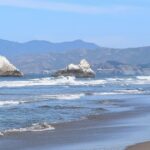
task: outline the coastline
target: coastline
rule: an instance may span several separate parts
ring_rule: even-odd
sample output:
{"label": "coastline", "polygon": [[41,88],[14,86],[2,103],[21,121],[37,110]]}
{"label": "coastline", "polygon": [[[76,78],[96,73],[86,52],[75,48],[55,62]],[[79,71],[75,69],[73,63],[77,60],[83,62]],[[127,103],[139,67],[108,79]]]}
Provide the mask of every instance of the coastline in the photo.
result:
{"label": "coastline", "polygon": [[125,150],[150,150],[150,141],[142,143],[139,143],[135,145],[130,146]]}
{"label": "coastline", "polygon": [[[149,109],[147,108],[143,108],[139,110],[133,110],[125,112],[121,112],[109,113],[104,114],[95,116],[90,116],[86,119],[71,122],[55,124],[51,125],[55,127],[55,130],[38,132],[23,132],[13,133],[0,137],[0,147],[4,150],[50,150],[48,149],[55,150],[71,150],[69,149],[76,150],[97,150],[108,149],[112,148],[113,149],[120,150],[124,149],[129,145],[135,144],[133,143],[135,142],[129,143],[125,143],[123,146],[123,143],[128,134],[141,130],[142,129],[138,126],[128,126],[124,124],[118,126],[118,122],[122,122],[122,120],[131,120],[135,118],[143,115],[149,113]],[[119,138],[122,137],[121,139]]]}

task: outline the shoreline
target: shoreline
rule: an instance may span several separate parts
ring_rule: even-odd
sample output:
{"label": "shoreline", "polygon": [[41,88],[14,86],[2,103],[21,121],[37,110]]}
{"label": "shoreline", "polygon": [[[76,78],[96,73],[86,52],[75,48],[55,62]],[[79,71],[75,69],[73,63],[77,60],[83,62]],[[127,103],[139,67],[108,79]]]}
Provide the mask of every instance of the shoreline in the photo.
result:
{"label": "shoreline", "polygon": [[[134,142],[132,143],[126,143],[126,145],[122,145],[123,141],[124,143],[124,138],[120,139],[120,137],[125,137],[129,134],[140,130],[140,127],[136,126],[118,125],[118,122],[122,122],[122,120],[131,120],[141,115],[149,113],[149,109],[147,108],[141,108],[143,109],[124,112],[122,112],[108,113],[100,115],[90,116],[86,119],[65,123],[53,124],[51,125],[55,127],[55,130],[46,131],[38,132],[23,132],[13,133],[5,135],[2,137],[0,137],[0,147],[4,150],[50,150],[48,149],[55,150],[92,150],[111,149],[109,148],[120,150],[124,149],[129,145],[134,144]],[[118,138],[120,141],[119,145],[118,143]]]}
{"label": "shoreline", "polygon": [[126,150],[150,150],[150,141],[145,142],[141,143],[140,143],[127,147]]}

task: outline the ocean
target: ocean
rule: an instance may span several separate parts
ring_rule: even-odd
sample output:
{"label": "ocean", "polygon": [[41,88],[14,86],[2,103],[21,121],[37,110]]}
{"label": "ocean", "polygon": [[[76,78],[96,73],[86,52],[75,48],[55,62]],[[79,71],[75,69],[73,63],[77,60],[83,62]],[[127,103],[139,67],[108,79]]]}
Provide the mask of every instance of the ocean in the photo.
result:
{"label": "ocean", "polygon": [[94,79],[78,79],[74,77],[60,77],[56,78],[48,76],[36,75],[29,75],[21,78],[0,78],[0,131],[1,135],[13,132],[18,132],[51,130],[55,130],[53,124],[57,123],[68,122],[85,119],[91,116],[117,112],[124,112],[135,109],[136,105],[133,105],[133,101],[130,100],[134,98],[134,104],[141,103],[141,100],[144,104],[143,98],[148,100],[150,92],[150,76],[142,76],[120,77],[98,77]]}

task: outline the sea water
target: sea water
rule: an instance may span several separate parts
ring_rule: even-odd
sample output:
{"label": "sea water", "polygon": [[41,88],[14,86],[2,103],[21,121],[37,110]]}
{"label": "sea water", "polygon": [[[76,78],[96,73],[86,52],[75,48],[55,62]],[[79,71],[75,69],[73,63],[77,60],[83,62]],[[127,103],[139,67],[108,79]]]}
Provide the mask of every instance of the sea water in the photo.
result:
{"label": "sea water", "polygon": [[[98,77],[94,79],[78,79],[74,77],[60,77],[56,78],[48,76],[34,75],[30,75],[19,78],[0,78],[0,130],[1,136],[8,132],[16,132],[33,131],[54,130],[52,124],[57,123],[64,122],[68,122],[76,120],[84,119],[88,116],[93,115],[100,115],[106,113],[126,111],[134,109],[134,105],[129,105],[128,99],[136,97],[144,96],[148,96],[150,93],[150,77],[148,76],[117,77],[110,78],[104,77]],[[123,105],[125,100],[127,101],[125,106]]]}

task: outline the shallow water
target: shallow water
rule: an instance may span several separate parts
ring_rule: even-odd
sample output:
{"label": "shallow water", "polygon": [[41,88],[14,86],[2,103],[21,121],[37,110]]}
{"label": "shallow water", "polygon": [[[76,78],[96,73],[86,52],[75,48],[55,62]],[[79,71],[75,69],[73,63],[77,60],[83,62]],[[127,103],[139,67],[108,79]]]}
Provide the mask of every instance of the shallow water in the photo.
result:
{"label": "shallow water", "polygon": [[[143,98],[145,99],[150,93],[150,76],[132,77],[125,77],[107,78],[85,79],[77,79],[73,77],[65,77],[53,78],[46,76],[26,76],[22,78],[0,78],[0,132],[7,132],[35,130],[48,130],[55,129],[51,125],[52,123],[65,122],[76,120],[83,119],[90,115],[98,115],[103,113],[116,112],[127,111],[135,108],[136,104],[142,101],[144,104]],[[134,100],[130,101],[130,99],[136,99]],[[137,96],[139,100],[136,100]],[[139,98],[141,95],[141,99]],[[146,96],[145,98],[142,96]]]}

